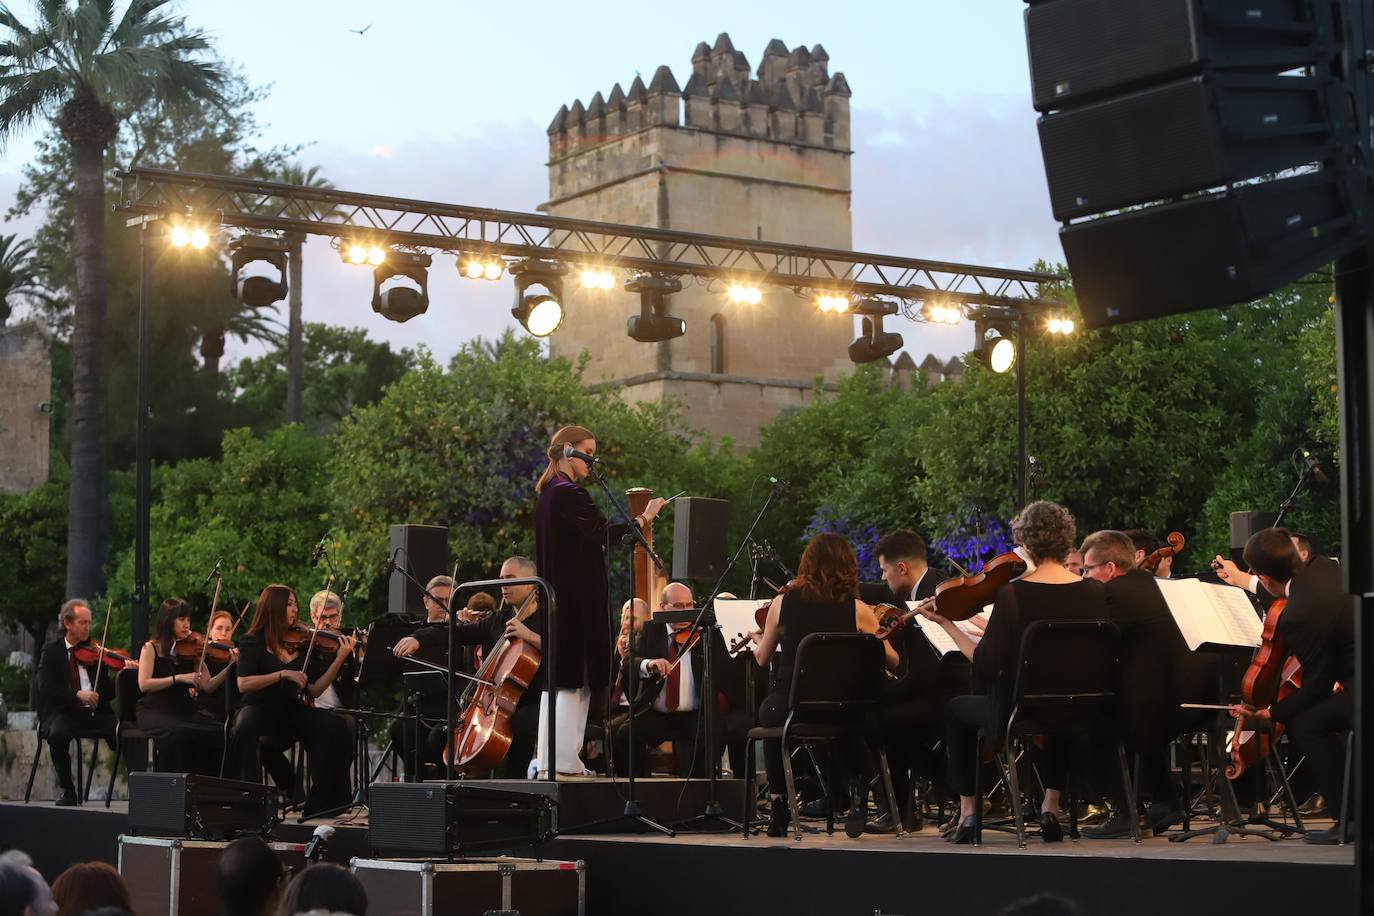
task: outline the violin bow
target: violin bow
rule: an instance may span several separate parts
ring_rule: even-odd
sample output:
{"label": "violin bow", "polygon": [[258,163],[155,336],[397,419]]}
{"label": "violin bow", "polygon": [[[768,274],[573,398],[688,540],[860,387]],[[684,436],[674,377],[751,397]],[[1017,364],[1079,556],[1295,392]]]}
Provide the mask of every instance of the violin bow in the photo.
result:
{"label": "violin bow", "polygon": [[207,621],[207,626],[203,642],[201,655],[196,670],[197,674],[204,665],[210,639],[209,634],[209,626],[215,615],[222,586],[222,575],[218,572],[218,565],[214,573],[216,584],[211,607]]}
{"label": "violin bow", "polygon": [[105,650],[104,646],[107,639],[113,601],[112,596],[107,603],[106,619],[104,623],[102,636],[97,656],[97,665],[95,677],[92,683],[93,688],[98,694],[99,690],[99,679],[105,656]]}

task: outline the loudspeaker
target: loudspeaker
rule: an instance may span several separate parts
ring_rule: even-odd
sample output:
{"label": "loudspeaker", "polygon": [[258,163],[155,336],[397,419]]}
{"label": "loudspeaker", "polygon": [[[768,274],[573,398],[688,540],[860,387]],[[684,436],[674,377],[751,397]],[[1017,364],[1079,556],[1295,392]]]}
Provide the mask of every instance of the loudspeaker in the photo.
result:
{"label": "loudspeaker", "polygon": [[[390,526],[389,549],[397,558],[397,562],[422,584],[427,583],[433,576],[450,573],[447,528],[443,526],[401,524]],[[398,571],[392,571],[388,586],[388,610],[390,614],[424,617],[425,613],[422,592]]]}
{"label": "loudspeaker", "polygon": [[1272,527],[1277,517],[1274,513],[1259,511],[1238,511],[1230,513],[1229,519],[1230,535],[1230,551],[1233,562],[1243,566],[1243,550],[1250,537],[1262,530]]}
{"label": "loudspeaker", "polygon": [[713,581],[719,578],[725,567],[728,512],[728,501],[702,497],[679,497],[675,502],[672,574],[675,580],[700,580]]}
{"label": "loudspeaker", "polygon": [[248,834],[268,835],[278,822],[281,794],[276,788],[262,784],[180,773],[133,772],[128,776],[130,832],[134,835],[207,839],[226,839]]}
{"label": "loudspeaker", "polygon": [[509,849],[538,846],[552,837],[553,800],[545,794],[475,785],[473,781],[430,781],[422,783],[374,782],[369,788],[369,846],[375,853],[389,856],[465,854],[484,849]]}

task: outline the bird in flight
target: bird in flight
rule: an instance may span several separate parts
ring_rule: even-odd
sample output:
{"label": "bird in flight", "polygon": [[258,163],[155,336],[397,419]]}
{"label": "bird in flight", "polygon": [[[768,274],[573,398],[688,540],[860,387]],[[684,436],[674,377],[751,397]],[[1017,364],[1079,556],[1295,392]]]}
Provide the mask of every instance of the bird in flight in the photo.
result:
{"label": "bird in flight", "polygon": [[349,29],[350,32],[363,36],[366,32],[372,28],[372,23],[361,29]]}

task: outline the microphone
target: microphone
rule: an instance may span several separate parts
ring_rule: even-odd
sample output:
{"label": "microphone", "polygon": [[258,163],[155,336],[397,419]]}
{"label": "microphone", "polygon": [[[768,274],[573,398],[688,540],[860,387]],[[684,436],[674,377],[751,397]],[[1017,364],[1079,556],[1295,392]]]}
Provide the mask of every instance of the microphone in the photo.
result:
{"label": "microphone", "polygon": [[219,573],[223,559],[221,556],[216,562],[213,568],[204,580],[203,587],[207,586]]}
{"label": "microphone", "polygon": [[311,838],[305,848],[303,856],[306,863],[318,862],[323,858],[329,841],[335,832],[335,828],[328,825],[321,825],[315,829]]}
{"label": "microphone", "polygon": [[311,564],[312,567],[318,567],[320,560],[324,557],[328,535],[327,532],[320,540],[315,547],[312,555]]}
{"label": "microphone", "polygon": [[1306,467],[1306,473],[1310,478],[1312,484],[1319,486],[1324,486],[1330,482],[1320,460],[1308,450],[1303,449],[1301,453]]}
{"label": "microphone", "polygon": [[563,458],[568,459],[576,458],[585,462],[589,468],[600,460],[595,456],[575,449],[570,446],[565,446],[563,452]]}
{"label": "microphone", "polygon": [[767,478],[769,481],[771,486],[778,489],[780,493],[787,493],[790,489],[790,483],[786,480],[770,476]]}
{"label": "microphone", "polygon": [[398,571],[400,567],[397,560],[402,548],[397,548],[390,557],[387,570],[387,575],[390,575],[394,571]]}

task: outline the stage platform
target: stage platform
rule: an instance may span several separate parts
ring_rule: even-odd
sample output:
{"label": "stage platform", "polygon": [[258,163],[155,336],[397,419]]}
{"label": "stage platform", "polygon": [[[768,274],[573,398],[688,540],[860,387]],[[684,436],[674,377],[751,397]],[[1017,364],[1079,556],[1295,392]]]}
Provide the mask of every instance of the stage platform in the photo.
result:
{"label": "stage platform", "polygon": [[[932,912],[991,915],[1012,901],[1048,890],[1074,899],[1090,914],[1146,914],[1223,911],[1240,898],[1260,902],[1265,912],[1299,912],[1309,916],[1353,914],[1354,847],[1314,847],[1296,839],[1274,842],[1259,838],[1235,838],[1219,846],[1202,837],[1180,845],[1157,837],[1137,846],[1128,841],[1067,841],[1051,846],[1036,841],[1019,851],[1012,836],[988,831],[982,848],[951,847],[931,828],[908,837],[866,836],[853,841],[842,835],[809,834],[801,841],[717,834],[560,836],[544,848],[545,857],[586,862],[588,913],[598,916],[652,912],[657,916],[770,912],[903,916]],[[118,801],[111,807],[56,808],[49,803],[0,803],[0,842],[27,850],[50,879],[73,861],[116,860],[118,835],[127,831],[127,805]],[[338,828],[328,858],[342,863],[367,853],[365,810],[352,819],[331,822]],[[319,822],[291,819],[279,826],[273,838],[288,842],[305,842]]]}

